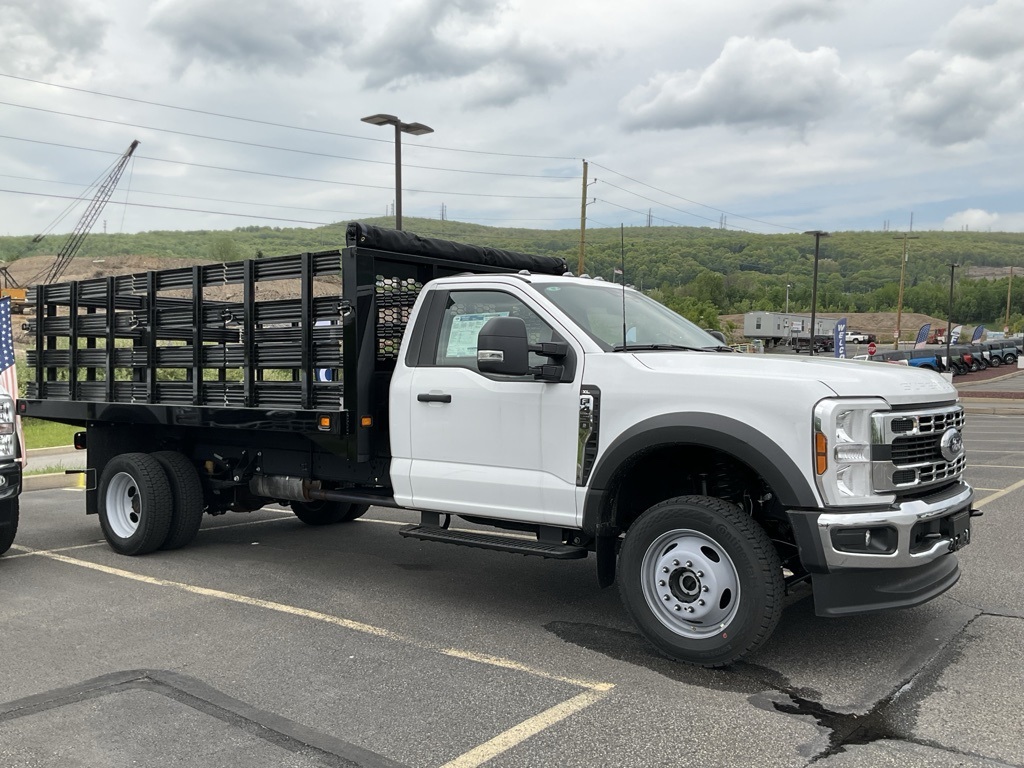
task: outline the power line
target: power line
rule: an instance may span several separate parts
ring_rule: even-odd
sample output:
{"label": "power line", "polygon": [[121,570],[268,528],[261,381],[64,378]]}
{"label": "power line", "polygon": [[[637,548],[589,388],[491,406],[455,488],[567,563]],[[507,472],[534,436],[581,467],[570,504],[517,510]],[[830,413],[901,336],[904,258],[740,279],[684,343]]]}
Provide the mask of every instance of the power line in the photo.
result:
{"label": "power line", "polygon": [[[221,171],[335,185],[393,191],[393,186],[375,185],[305,177],[197,163],[136,154],[135,159]],[[403,192],[444,195],[453,195],[471,197],[509,199],[567,200],[576,198],[568,196],[508,195],[468,192],[429,190],[404,188]],[[0,139],[7,139],[70,149],[115,154],[108,150],[102,150],[65,144],[5,135],[0,135]]]}
{"label": "power line", "polygon": [[[1,77],[77,92],[152,106],[256,124],[345,138],[382,143],[390,143],[390,140],[347,134],[244,117],[151,101],[58,84],[0,72]],[[575,161],[581,159],[576,157],[548,156],[517,153],[506,153],[427,145],[415,145],[419,148],[462,153],[534,159]]]}
{"label": "power line", "polygon": [[[263,149],[293,153],[332,159],[383,165],[392,165],[391,161],[374,160],[252,142],[139,124],[50,109],[0,101],[0,105],[96,122],[193,138]],[[527,174],[459,169],[426,166],[403,163],[403,168],[411,168],[444,172],[527,178],[575,180],[576,176],[556,176],[544,174]]]}
{"label": "power line", "polygon": [[659,188],[592,161],[592,164],[598,167],[636,183],[659,192],[695,205],[713,210],[717,212],[773,227],[790,230],[796,232],[801,230],[797,228],[757,219],[721,209],[698,202]]}

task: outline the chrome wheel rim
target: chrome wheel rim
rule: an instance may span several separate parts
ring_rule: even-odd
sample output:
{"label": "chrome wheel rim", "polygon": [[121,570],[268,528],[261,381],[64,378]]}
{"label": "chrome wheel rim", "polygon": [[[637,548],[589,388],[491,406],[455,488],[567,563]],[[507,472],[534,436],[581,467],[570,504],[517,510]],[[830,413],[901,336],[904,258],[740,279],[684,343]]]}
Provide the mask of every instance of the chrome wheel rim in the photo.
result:
{"label": "chrome wheel rim", "polygon": [[739,575],[733,562],[721,544],[695,530],[674,530],[661,535],[648,548],[643,558],[641,574],[643,593],[651,612],[672,632],[689,639],[702,639],[724,632],[735,617],[740,601]]}

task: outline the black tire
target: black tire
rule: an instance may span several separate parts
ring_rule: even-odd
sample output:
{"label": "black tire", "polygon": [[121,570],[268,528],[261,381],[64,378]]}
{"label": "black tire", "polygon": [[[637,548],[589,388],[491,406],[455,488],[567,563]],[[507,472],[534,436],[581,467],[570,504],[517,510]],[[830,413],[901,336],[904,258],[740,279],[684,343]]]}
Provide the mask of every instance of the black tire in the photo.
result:
{"label": "black tire", "polygon": [[167,538],[159,548],[165,550],[177,549],[191,542],[197,534],[203,518],[204,508],[204,496],[202,486],[198,473],[192,464],[183,454],[172,451],[162,451],[151,454],[161,465],[167,476],[170,487],[172,502],[171,523]]}
{"label": "black tire", "polygon": [[970,366],[970,372],[977,372],[980,370],[980,366],[978,362],[973,360]]}
{"label": "black tire", "polygon": [[369,509],[369,505],[360,505],[342,502],[322,501],[311,501],[307,502],[291,501],[291,507],[296,516],[307,525],[318,526],[348,522],[352,521],[362,516]]}
{"label": "black tire", "polygon": [[667,500],[647,509],[627,531],[619,556],[619,586],[625,608],[643,635],[665,656],[685,663],[707,667],[721,667],[742,658],[764,643],[775,629],[781,615],[784,586],[781,561],[765,531],[736,506],[723,500],[702,496],[684,496]]}
{"label": "black tire", "polygon": [[1011,365],[1015,363],[1017,359],[1015,355],[1011,353],[1004,356],[1003,361],[1005,365]]}
{"label": "black tire", "polygon": [[99,486],[99,515],[101,527],[108,543],[116,552],[126,555],[142,555],[156,550],[167,540],[172,518],[172,499],[170,483],[162,466],[156,458],[144,453],[127,453],[116,456],[108,462],[102,474]]}
{"label": "black tire", "polygon": [[990,364],[993,368],[998,367],[1002,364],[1002,360],[999,356],[993,355],[990,360]]}
{"label": "black tire", "polygon": [[9,550],[12,545],[16,535],[19,521],[19,499],[15,497],[0,502],[0,556]]}

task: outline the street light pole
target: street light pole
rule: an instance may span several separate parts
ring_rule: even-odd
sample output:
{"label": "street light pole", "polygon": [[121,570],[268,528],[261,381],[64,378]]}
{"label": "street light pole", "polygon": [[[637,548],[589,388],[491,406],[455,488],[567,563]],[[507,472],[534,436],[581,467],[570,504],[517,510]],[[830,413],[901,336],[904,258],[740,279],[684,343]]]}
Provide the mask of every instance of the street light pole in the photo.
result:
{"label": "street light pole", "polygon": [[919,239],[919,236],[911,236],[907,234],[893,238],[903,240],[903,255],[901,265],[901,272],[899,288],[897,314],[897,319],[895,333],[895,344],[894,349],[898,351],[901,331],[901,320],[906,266],[908,258],[907,243],[908,239]]}
{"label": "street light pole", "polygon": [[789,292],[792,284],[786,284],[786,304],[785,313],[788,314],[789,312]]}
{"label": "street light pole", "polygon": [[812,285],[812,296],[810,342],[809,354],[813,356],[816,331],[816,307],[818,275],[820,240],[821,238],[830,236],[828,232],[817,230],[803,232],[803,234],[815,235],[815,246]]}
{"label": "street light pole", "polygon": [[378,126],[393,125],[395,129],[395,208],[396,230],[402,230],[402,201],[401,152],[401,133],[407,133],[413,135],[421,135],[432,133],[433,129],[421,123],[406,123],[400,120],[396,116],[387,114],[376,114],[361,118],[363,122]]}
{"label": "street light pole", "polygon": [[950,263],[950,285],[949,300],[947,320],[946,347],[946,357],[947,365],[951,364],[950,352],[951,338],[951,320],[953,308],[954,284],[954,278],[955,270],[958,265],[955,263]]}

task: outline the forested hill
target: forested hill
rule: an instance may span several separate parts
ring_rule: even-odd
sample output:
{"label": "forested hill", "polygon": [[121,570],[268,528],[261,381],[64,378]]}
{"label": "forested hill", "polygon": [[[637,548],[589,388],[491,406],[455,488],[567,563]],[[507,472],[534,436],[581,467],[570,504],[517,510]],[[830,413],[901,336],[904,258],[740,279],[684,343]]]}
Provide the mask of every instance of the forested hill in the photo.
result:
{"label": "forested hill", "polygon": [[[797,233],[765,235],[714,228],[634,227],[620,228],[587,229],[585,272],[610,279],[623,258],[626,280],[705,326],[717,325],[718,315],[756,310],[784,311],[788,284],[790,312],[810,311],[814,237]],[[1011,296],[1011,326],[1018,331],[1024,324],[1024,277],[1024,233],[921,231],[906,240],[898,232],[837,232],[820,241],[818,310],[824,312],[880,312],[896,310],[904,243],[908,251],[903,309],[945,318],[949,300],[951,263],[959,265],[954,272],[954,321],[1003,326],[1011,267],[1016,267]],[[340,247],[344,244],[345,222],[315,229],[248,227],[227,231],[170,231],[133,234],[90,234],[77,259],[101,259],[114,272],[117,256],[230,260]],[[544,230],[492,227],[449,221],[405,218],[403,228],[417,234],[503,248],[564,257],[574,272],[578,269],[580,230]],[[37,245],[28,237],[0,237],[0,259],[8,263],[24,256],[56,253],[64,239],[60,235],[52,235]],[[369,219],[368,223],[392,227],[391,219]]]}

